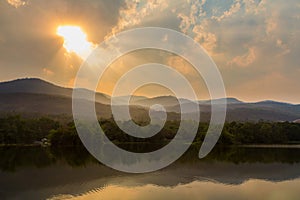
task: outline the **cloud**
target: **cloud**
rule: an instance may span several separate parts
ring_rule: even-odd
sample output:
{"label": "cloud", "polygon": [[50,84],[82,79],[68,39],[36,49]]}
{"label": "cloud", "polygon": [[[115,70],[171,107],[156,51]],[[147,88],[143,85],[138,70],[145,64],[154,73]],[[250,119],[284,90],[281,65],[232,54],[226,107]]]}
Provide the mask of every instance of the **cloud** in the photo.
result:
{"label": "cloud", "polygon": [[21,6],[23,6],[27,4],[27,1],[25,0],[7,0],[7,4],[8,3],[16,8],[17,8]]}
{"label": "cloud", "polygon": [[[170,28],[180,31],[193,38],[203,46],[218,66],[223,76],[228,93],[237,97],[241,96],[246,97],[244,90],[246,86],[253,89],[255,81],[263,80],[270,72],[279,75],[283,88],[289,88],[292,81],[298,88],[300,84],[299,80],[300,24],[299,12],[300,8],[299,0],[291,0],[287,2],[280,0],[208,0],[153,0],[149,1],[143,0],[116,0],[112,1],[100,0],[76,0],[68,1],[54,0],[50,1],[46,0],[10,0],[0,8],[0,70],[5,73],[0,73],[0,79],[4,80],[27,76],[40,76],[65,86],[75,76],[76,72],[82,61],[75,55],[65,56],[66,52],[63,47],[63,40],[55,35],[56,29],[59,25],[71,25],[80,26],[87,34],[87,40],[95,44],[102,42],[104,38],[121,31],[136,27],[155,26]],[[269,88],[259,87],[260,95],[266,90],[270,90],[271,83],[275,84],[275,89],[266,93],[271,97],[278,98],[276,92],[276,80],[279,76],[272,75],[265,79],[270,82]],[[120,73],[131,65],[140,61],[126,63],[120,67],[116,66],[116,72]],[[187,66],[182,65],[182,71],[190,78],[194,77],[193,72],[189,70]],[[146,61],[150,57],[161,59],[151,55],[140,54],[138,59]],[[288,90],[295,101],[300,98],[300,94],[292,94],[292,91]],[[53,72],[56,76],[48,76],[44,69],[45,68]],[[180,60],[176,64],[180,69]],[[20,9],[21,5],[25,5],[24,9]]]}
{"label": "cloud", "polygon": [[[289,82],[284,80],[295,80],[295,74],[299,75],[299,57],[295,55],[300,51],[300,41],[298,36],[300,33],[299,12],[300,8],[298,0],[292,0],[288,4],[282,1],[276,0],[272,1],[260,0],[221,1],[217,0],[212,0],[201,5],[193,1],[189,1],[190,4],[197,5],[198,12],[203,14],[195,20],[191,20],[192,9],[188,9],[177,16],[181,21],[181,30],[196,40],[205,48],[215,61],[224,77],[225,84],[227,89],[232,96],[246,96],[243,92],[244,88],[240,83],[248,84],[254,86],[255,80],[262,80],[262,77],[271,72],[281,75],[281,81],[282,87],[289,87]],[[269,88],[260,87],[260,93],[266,92],[270,98],[280,98],[276,93],[276,80],[279,76],[271,75],[264,82],[270,81]],[[300,86],[299,80],[293,83]],[[291,94],[292,98],[296,100],[295,95]],[[274,89],[269,89],[274,83]],[[266,89],[272,91],[267,93]],[[235,89],[237,85],[239,89]]]}
{"label": "cloud", "polygon": [[276,16],[271,16],[273,17],[267,17],[269,18],[265,19],[266,29],[266,34],[268,35],[272,35],[272,32],[276,31],[276,30],[278,27],[275,17]]}
{"label": "cloud", "polygon": [[65,49],[66,49],[68,53],[75,53],[84,60],[85,59],[89,56],[96,47],[97,45],[87,41],[87,38],[86,33],[84,33],[80,27],[76,26],[59,26],[57,29],[57,35],[61,36],[64,40],[64,44],[63,45]]}
{"label": "cloud", "polygon": [[279,53],[279,56],[283,56],[289,53],[290,53],[291,50],[290,49],[287,44],[284,43],[281,39],[277,39],[276,44],[276,46],[282,49],[282,52]]}
{"label": "cloud", "polygon": [[182,74],[185,75],[189,75],[189,76],[193,75],[197,75],[198,72],[192,67],[190,63],[189,63],[179,56],[178,56],[172,55],[174,56],[169,56],[169,58],[167,60],[167,65],[170,66],[171,66],[177,70]]}
{"label": "cloud", "polygon": [[235,3],[231,5],[230,9],[225,11],[221,16],[212,16],[212,19],[217,19],[215,20],[220,21],[231,16],[236,13],[240,10],[241,6],[240,0],[236,0],[236,2]]}
{"label": "cloud", "polygon": [[129,27],[132,27],[141,23],[145,17],[149,16],[151,14],[157,9],[161,10],[162,11],[169,6],[165,0],[151,0],[147,1],[133,0],[126,0],[125,2],[125,6],[121,9],[120,10],[120,16],[117,25],[112,29],[112,33],[107,36],[111,36],[111,34],[114,34],[119,32]]}
{"label": "cloud", "polygon": [[257,77],[256,78],[246,82],[242,82],[238,85],[232,88],[231,93],[235,94],[238,93],[241,98],[250,101],[255,101],[258,99],[264,100],[269,99],[275,99],[281,101],[295,102],[299,95],[294,92],[298,87],[300,82],[296,78],[292,78],[288,77],[281,73],[277,72],[270,72]]}
{"label": "cloud", "polygon": [[234,64],[238,66],[245,67],[249,66],[250,65],[254,62],[256,58],[256,54],[255,49],[254,47],[251,47],[249,48],[247,53],[241,56],[237,56],[232,59],[232,60],[227,63],[230,65],[234,65]]}
{"label": "cloud", "polygon": [[194,0],[186,2],[189,4],[190,8],[187,13],[181,12],[179,12],[177,16],[181,21],[179,28],[183,33],[187,33],[188,35],[188,31],[195,25],[199,22],[199,18],[206,16],[206,12],[204,11],[203,6],[206,2],[206,0]]}
{"label": "cloud", "polygon": [[[10,3],[29,2],[24,9],[15,9],[9,3],[0,6],[0,24],[1,28],[0,37],[0,69],[2,73],[0,75],[0,80],[7,80],[26,76],[27,77],[36,76],[43,77],[61,85],[67,84],[70,78],[75,76],[76,72],[82,61],[78,63],[78,58],[72,54],[70,58],[65,57],[66,50],[63,47],[63,39],[55,34],[58,26],[63,25],[74,25],[82,27],[87,32],[88,40],[96,44],[100,43],[116,24],[119,17],[119,11],[123,4],[122,0],[107,1],[89,0],[89,3],[85,0],[74,0],[70,1],[52,0],[32,0],[30,1],[10,1]],[[55,73],[55,76],[47,77],[43,71],[45,67]],[[14,4],[16,6],[25,4],[24,3]],[[70,64],[74,66],[71,72]]]}
{"label": "cloud", "polygon": [[43,72],[46,76],[50,76],[54,75],[54,72],[46,68],[43,68]]}
{"label": "cloud", "polygon": [[202,25],[195,25],[192,31],[195,35],[194,40],[200,43],[204,48],[207,51],[212,55],[214,54],[213,51],[217,44],[217,39],[216,35],[210,32],[205,31],[205,27]]}

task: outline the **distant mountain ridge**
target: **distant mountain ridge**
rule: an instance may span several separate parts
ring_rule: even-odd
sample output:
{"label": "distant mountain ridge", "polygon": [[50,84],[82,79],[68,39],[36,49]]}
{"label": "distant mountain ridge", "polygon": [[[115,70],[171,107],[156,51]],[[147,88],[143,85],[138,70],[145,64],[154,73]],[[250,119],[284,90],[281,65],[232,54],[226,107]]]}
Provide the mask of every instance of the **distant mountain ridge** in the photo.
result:
{"label": "distant mountain ridge", "polygon": [[[73,89],[69,88],[61,87],[48,82],[41,79],[35,78],[26,78],[22,79],[18,79],[10,81],[0,83],[0,94],[22,93],[27,94],[25,93],[34,94],[44,94],[49,95],[62,96],[72,98],[72,95]],[[96,101],[100,103],[107,104],[111,103],[110,102],[110,98],[106,95],[101,93],[96,93]],[[86,90],[84,91],[88,92],[90,91]]]}
{"label": "distant mountain ridge", "polygon": [[32,93],[47,94],[58,95],[67,96],[71,96],[72,94],[72,89],[68,88],[64,88],[45,81],[41,79],[35,78],[25,78],[23,79],[18,79],[10,81],[2,82],[0,84],[0,94],[7,93]]}
{"label": "distant mountain ridge", "polygon": [[[19,79],[0,83],[0,113],[18,112],[23,113],[33,113],[57,115],[63,114],[72,115],[72,93],[73,89],[61,87],[43,80],[36,78],[27,78],[25,79]],[[282,121],[294,121],[300,119],[300,105],[296,105],[288,103],[272,101],[269,100],[251,103],[243,102],[235,98],[231,97],[225,99],[227,103],[227,121],[255,121],[259,120]],[[133,96],[130,100],[131,111],[135,116],[137,118],[143,119],[152,105],[156,104],[160,104],[164,106],[169,115],[176,119],[180,116],[180,105],[178,100],[173,96],[162,96],[150,98],[142,96]],[[204,120],[209,120],[210,116],[211,104],[217,105],[224,102],[223,99],[204,100],[194,101],[187,99],[180,99],[180,102],[185,104],[189,108],[189,104],[198,104],[199,107]],[[96,110],[101,117],[107,118],[111,117],[111,111],[110,107],[111,97],[102,93],[96,93]],[[120,106],[126,105],[126,96],[114,97],[117,102]],[[193,113],[194,106],[190,106],[192,108],[186,112]],[[88,94],[92,93],[92,91],[80,89]],[[91,95],[84,95],[83,99]]]}

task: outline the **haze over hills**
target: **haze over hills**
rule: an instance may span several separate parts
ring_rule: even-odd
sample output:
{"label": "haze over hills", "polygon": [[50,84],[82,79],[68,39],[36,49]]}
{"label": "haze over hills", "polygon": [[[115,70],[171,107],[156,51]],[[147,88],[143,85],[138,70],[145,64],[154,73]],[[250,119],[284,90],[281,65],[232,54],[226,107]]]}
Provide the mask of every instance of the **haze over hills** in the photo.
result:
{"label": "haze over hills", "polygon": [[[49,115],[59,115],[63,114],[68,115],[72,115],[72,88],[64,88],[45,81],[40,79],[34,78],[32,79],[29,78],[25,79],[21,79],[0,83],[0,113],[19,113]],[[234,98],[227,98],[227,121],[255,121],[259,120],[282,121],[294,121],[300,119],[300,105],[296,105],[282,102],[268,101],[264,101],[252,103],[246,103]],[[155,104],[159,104],[163,105],[168,113],[169,119],[180,119],[180,106],[178,100],[172,96],[163,96],[151,98],[140,96],[133,96],[130,101],[130,111],[134,118],[140,119],[140,120],[149,118],[147,113],[150,107]],[[96,93],[96,108],[98,116],[105,118],[111,117],[110,98],[108,95],[100,93]],[[201,112],[201,120],[209,120],[210,114],[211,104],[219,104],[224,101],[219,99],[202,101],[204,100],[198,101],[197,102],[186,99],[180,99],[181,102],[185,104],[198,104]],[[126,97],[116,97],[117,101],[120,106],[124,106]],[[186,111],[191,113],[195,111],[191,109],[191,110]],[[89,93],[92,91],[84,90],[85,92]]]}

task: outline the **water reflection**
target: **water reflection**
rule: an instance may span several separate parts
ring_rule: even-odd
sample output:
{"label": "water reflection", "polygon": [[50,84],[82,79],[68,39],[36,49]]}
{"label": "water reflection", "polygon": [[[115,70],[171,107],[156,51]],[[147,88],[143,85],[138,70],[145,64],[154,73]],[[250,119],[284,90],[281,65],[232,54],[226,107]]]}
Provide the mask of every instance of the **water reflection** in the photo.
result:
{"label": "water reflection", "polygon": [[[95,163],[101,165],[94,157],[90,155],[84,147],[54,147],[50,148],[34,147],[17,147],[13,146],[11,147],[0,147],[0,170],[5,172],[14,172],[25,167],[30,167],[41,168],[57,164],[58,163],[64,163],[73,167],[85,166],[91,163]],[[217,162],[228,162],[237,164],[246,163],[300,163],[300,148],[267,148],[231,147],[215,147],[209,155],[203,159],[199,160],[198,156],[199,146],[190,146],[189,150],[175,163],[182,163]],[[127,163],[125,159],[123,163]],[[148,147],[146,144],[144,148]]]}
{"label": "water reflection", "polygon": [[[300,149],[280,148],[226,148],[219,147],[214,149],[209,156],[202,160],[197,159],[198,147],[194,146],[177,162],[162,170],[147,174],[129,174],[118,172],[100,164],[83,148],[51,148],[29,147],[0,147],[0,154],[0,186],[0,199],[42,199],[53,198],[60,199],[64,198],[91,199],[113,199],[115,194],[118,200],[122,194],[122,199],[164,199],[168,198],[177,199],[205,199],[222,199],[232,197],[242,198],[249,195],[252,199],[263,193],[270,199],[293,199],[294,195],[298,196],[300,171]],[[285,198],[278,197],[283,194]]]}
{"label": "water reflection", "polygon": [[214,182],[195,181],[187,184],[180,184],[174,187],[164,187],[150,184],[141,186],[126,186],[117,184],[115,185],[109,185],[104,188],[94,190],[87,193],[76,196],[70,195],[58,195],[48,199],[61,199],[84,200],[113,199],[117,200],[121,198],[123,200],[154,200],[152,199],[161,200],[169,199],[176,200],[186,199],[193,200],[223,199],[221,200],[244,199],[253,199],[276,200],[282,199],[295,200],[299,199],[300,193],[299,188],[300,180],[286,181],[275,183],[259,180],[250,180],[242,184],[233,186]]}

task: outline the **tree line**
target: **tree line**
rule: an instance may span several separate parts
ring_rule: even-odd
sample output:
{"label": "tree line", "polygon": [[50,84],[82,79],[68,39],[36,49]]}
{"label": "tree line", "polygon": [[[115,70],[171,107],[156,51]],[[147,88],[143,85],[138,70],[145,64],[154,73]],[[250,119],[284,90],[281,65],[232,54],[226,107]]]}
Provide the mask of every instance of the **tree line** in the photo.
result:
{"label": "tree line", "polygon": [[[45,138],[46,138],[50,141],[52,145],[71,146],[76,145],[82,145],[77,133],[75,125],[73,121],[67,123],[55,120],[49,117],[29,118],[25,118],[18,115],[9,115],[0,117],[0,144],[32,144]],[[300,143],[300,124],[288,122],[274,122],[260,121],[258,122],[229,122],[225,123],[221,136],[218,141],[218,144],[227,145],[254,144],[295,144]],[[163,145],[171,141],[176,135],[180,122],[178,121],[167,121],[161,131],[155,135],[149,138],[137,138],[124,133],[111,118],[106,120],[100,120],[99,122],[107,137],[116,144],[120,145],[125,144],[137,144],[143,142],[143,143],[156,144],[154,148],[160,148],[160,144]],[[200,143],[204,140],[209,124],[204,122],[200,122],[197,134],[194,140],[194,143]],[[137,124],[145,125],[145,122],[137,122]]]}

